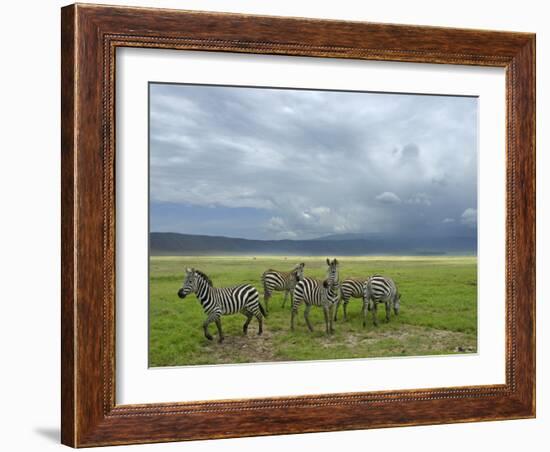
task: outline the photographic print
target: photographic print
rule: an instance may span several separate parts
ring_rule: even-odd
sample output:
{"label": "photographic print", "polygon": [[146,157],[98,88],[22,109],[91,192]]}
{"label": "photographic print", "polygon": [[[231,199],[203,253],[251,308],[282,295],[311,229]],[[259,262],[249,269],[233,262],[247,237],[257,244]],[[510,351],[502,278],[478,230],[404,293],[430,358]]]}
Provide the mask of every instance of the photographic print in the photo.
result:
{"label": "photographic print", "polygon": [[478,103],[477,97],[307,89],[149,83],[149,367],[461,354],[477,352],[477,191]]}

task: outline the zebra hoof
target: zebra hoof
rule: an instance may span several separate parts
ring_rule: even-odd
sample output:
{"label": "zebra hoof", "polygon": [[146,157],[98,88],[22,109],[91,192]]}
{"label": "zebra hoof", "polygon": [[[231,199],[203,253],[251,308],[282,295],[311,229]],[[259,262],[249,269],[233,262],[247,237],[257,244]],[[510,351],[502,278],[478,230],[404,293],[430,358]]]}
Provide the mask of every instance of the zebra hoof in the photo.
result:
{"label": "zebra hoof", "polygon": [[218,339],[218,343],[222,343],[224,341],[224,337],[223,336]]}
{"label": "zebra hoof", "polygon": [[213,340],[213,337],[209,334],[204,336],[207,338],[205,339],[209,339],[207,340],[211,341]]}

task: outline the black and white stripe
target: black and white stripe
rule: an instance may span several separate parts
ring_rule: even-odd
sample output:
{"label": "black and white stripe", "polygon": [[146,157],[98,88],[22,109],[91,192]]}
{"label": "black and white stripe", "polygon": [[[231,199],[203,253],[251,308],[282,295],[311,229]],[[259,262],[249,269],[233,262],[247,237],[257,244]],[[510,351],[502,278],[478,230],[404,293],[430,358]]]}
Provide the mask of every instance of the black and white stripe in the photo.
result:
{"label": "black and white stripe", "polygon": [[178,292],[179,298],[184,298],[190,293],[195,293],[200,302],[207,317],[203,324],[204,334],[207,339],[211,340],[213,339],[208,330],[208,325],[215,321],[219,335],[219,342],[222,342],[224,338],[221,326],[221,316],[235,314],[241,312],[248,318],[243,326],[243,331],[246,335],[252,317],[256,317],[259,323],[259,329],[258,334],[262,334],[263,328],[263,319],[265,312],[259,301],[259,294],[256,288],[249,284],[243,284],[231,287],[221,288],[214,288],[208,276],[198,270],[188,268],[186,271],[186,277],[182,287]]}
{"label": "black and white stripe", "polygon": [[363,287],[367,280],[366,279],[352,278],[348,278],[343,281],[340,286],[340,297],[337,304],[335,308],[334,319],[336,322],[339,308],[340,305],[343,301],[343,318],[345,322],[347,319],[347,306],[351,298],[363,298]]}
{"label": "black and white stripe", "polygon": [[283,308],[290,293],[291,305],[293,301],[293,292],[298,281],[304,278],[304,269],[305,263],[300,263],[293,268],[290,272],[285,272],[272,269],[267,270],[263,273],[262,278],[264,293],[264,301],[266,312],[269,312],[268,303],[274,291],[284,291],[284,297],[282,305]]}
{"label": "black and white stripe", "polygon": [[339,280],[338,271],[338,262],[335,258],[332,262],[327,259],[327,278],[323,281],[307,277],[298,282],[294,291],[294,298],[292,306],[291,323],[291,330],[294,330],[295,318],[299,306],[303,303],[305,303],[304,317],[309,330],[313,332],[313,328],[309,319],[309,314],[312,306],[318,306],[323,308],[325,320],[326,333],[329,334],[334,332],[332,320],[332,309],[338,300],[338,284]]}
{"label": "black and white stripe", "polygon": [[377,307],[378,303],[384,303],[386,312],[386,321],[389,322],[391,309],[393,307],[395,315],[398,315],[400,306],[400,300],[401,296],[394,281],[390,278],[379,275],[374,275],[369,278],[363,287],[363,326],[366,325],[367,310],[371,310],[374,325],[378,325],[377,314]]}

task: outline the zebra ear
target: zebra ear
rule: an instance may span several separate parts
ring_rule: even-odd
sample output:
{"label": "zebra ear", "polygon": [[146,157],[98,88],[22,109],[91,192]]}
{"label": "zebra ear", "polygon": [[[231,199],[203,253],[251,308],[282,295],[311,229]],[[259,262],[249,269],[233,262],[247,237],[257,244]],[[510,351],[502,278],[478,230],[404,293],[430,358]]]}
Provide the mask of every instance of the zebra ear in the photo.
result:
{"label": "zebra ear", "polygon": [[338,265],[338,262],[336,258],[334,258],[333,263],[336,265]]}
{"label": "zebra ear", "polygon": [[300,267],[303,268],[305,267],[305,263],[301,262],[303,263],[300,263]]}
{"label": "zebra ear", "polygon": [[327,265],[330,265],[330,261],[328,257],[326,260]]}
{"label": "zebra ear", "polygon": [[190,268],[186,268],[186,273],[188,273],[188,274],[192,272],[192,269]]}

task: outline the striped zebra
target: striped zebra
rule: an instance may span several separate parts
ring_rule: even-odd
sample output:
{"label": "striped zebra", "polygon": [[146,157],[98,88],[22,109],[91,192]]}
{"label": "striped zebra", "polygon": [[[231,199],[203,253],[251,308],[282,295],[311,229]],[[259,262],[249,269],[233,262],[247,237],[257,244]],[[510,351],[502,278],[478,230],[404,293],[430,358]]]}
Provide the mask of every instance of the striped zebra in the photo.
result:
{"label": "striped zebra", "polygon": [[269,269],[264,272],[262,276],[262,280],[264,289],[264,301],[266,312],[269,312],[268,303],[274,291],[284,291],[284,297],[282,305],[283,309],[290,293],[291,305],[293,301],[293,295],[294,289],[298,281],[304,278],[304,269],[305,263],[300,263],[293,268],[290,272],[285,272],[272,269]]}
{"label": "striped zebra", "polygon": [[391,309],[393,307],[395,315],[399,315],[400,302],[401,296],[396,286],[394,281],[390,278],[379,275],[374,275],[369,278],[363,287],[363,326],[366,325],[367,310],[372,311],[373,322],[375,326],[378,325],[377,314],[377,307],[378,303],[384,303],[386,312],[386,322],[389,322]]}
{"label": "striped zebra", "polygon": [[365,279],[348,278],[343,281],[340,286],[340,297],[335,308],[334,319],[337,322],[337,316],[340,304],[343,302],[343,320],[347,322],[347,306],[351,298],[363,298],[363,286],[367,280]]}
{"label": "striped zebra", "polygon": [[326,280],[322,281],[308,277],[306,277],[297,283],[294,292],[294,299],[292,304],[291,323],[291,330],[294,331],[295,319],[299,306],[305,302],[304,316],[308,329],[313,332],[313,328],[309,319],[309,314],[312,306],[318,306],[323,308],[326,329],[326,333],[330,334],[334,332],[332,318],[332,308],[338,300],[338,284],[339,280],[337,259],[330,261],[327,257],[327,263],[328,267]]}
{"label": "striped zebra", "polygon": [[183,299],[190,293],[195,293],[200,302],[207,317],[203,324],[204,335],[209,340],[213,339],[212,335],[208,332],[208,327],[210,323],[215,322],[217,327],[220,343],[224,340],[221,324],[221,316],[235,314],[241,311],[247,318],[243,326],[243,334],[247,334],[249,324],[253,316],[257,318],[259,325],[258,335],[261,335],[263,330],[263,319],[265,315],[265,311],[259,301],[259,294],[256,288],[249,284],[243,284],[231,287],[219,288],[215,288],[207,275],[200,271],[192,268],[187,268],[185,277],[182,288],[178,291],[178,296]]}

